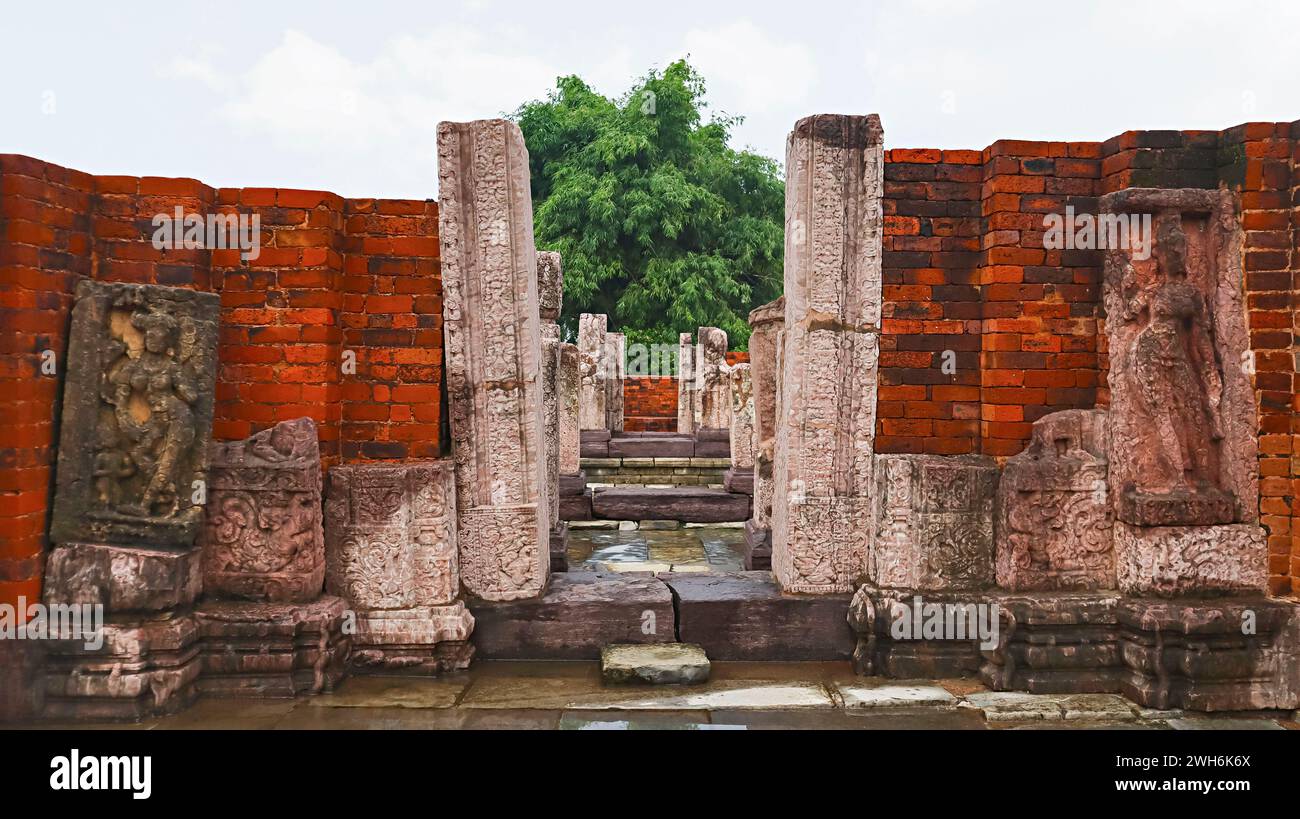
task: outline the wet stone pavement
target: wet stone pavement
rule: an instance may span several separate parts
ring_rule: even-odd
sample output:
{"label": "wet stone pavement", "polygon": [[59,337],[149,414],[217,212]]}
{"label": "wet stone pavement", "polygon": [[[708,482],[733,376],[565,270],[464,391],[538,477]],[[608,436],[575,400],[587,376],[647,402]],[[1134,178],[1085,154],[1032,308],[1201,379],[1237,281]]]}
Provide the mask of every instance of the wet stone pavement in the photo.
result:
{"label": "wet stone pavement", "polygon": [[705,527],[652,528],[671,524],[643,521],[636,530],[581,528],[571,529],[568,554],[570,571],[738,572],[743,570],[744,528]]}
{"label": "wet stone pavement", "polygon": [[604,685],[597,663],[483,661],[466,671],[437,678],[362,676],[348,678],[334,693],[295,700],[203,699],[183,714],[134,724],[32,724],[30,728],[231,729],[371,729],[759,730],[766,729],[842,730],[901,729],[986,730],[1063,729],[1185,730],[1218,729],[1296,730],[1295,714],[1207,715],[1142,709],[1115,695],[1036,695],[988,691],[972,680],[904,681],[856,677],[847,663],[714,663],[710,682],[690,686]]}

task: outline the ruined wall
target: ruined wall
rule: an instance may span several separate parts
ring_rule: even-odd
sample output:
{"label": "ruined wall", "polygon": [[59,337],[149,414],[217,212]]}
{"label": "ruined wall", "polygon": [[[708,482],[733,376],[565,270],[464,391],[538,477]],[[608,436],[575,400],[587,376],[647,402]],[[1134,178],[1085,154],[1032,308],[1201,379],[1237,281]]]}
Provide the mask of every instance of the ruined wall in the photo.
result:
{"label": "ruined wall", "polygon": [[[172,285],[220,293],[222,302],[214,439],[237,440],[291,418],[310,417],[318,424],[323,464],[436,456],[440,450],[441,309],[436,202],[346,199],[325,192],[261,188],[213,188],[191,179],[90,175],[18,155],[0,155],[0,416],[9,422],[0,427],[0,602],[38,599],[46,534],[72,293],[79,278]],[[178,205],[187,213],[244,213],[261,217],[261,251],[256,259],[241,260],[239,250],[154,249],[154,214],[172,214]],[[355,372],[344,373],[344,351],[355,352]],[[49,350],[54,371],[41,374]]]}
{"label": "ruined wall", "polygon": [[[625,431],[655,431],[672,432],[677,430],[677,378],[672,376],[629,376],[624,381]],[[749,362],[749,354],[745,351],[728,351],[727,360],[729,365]]]}

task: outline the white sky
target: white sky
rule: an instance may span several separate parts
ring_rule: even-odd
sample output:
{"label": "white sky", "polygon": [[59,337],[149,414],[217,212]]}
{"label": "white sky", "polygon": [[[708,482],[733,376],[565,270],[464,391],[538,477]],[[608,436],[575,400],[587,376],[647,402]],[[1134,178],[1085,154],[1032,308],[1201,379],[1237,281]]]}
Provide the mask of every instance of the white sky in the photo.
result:
{"label": "white sky", "polygon": [[496,116],[546,94],[558,76],[575,72],[608,96],[620,94],[647,69],[688,54],[707,81],[711,109],[747,116],[734,141],[781,160],[785,135],[796,118],[811,113],[881,113],[888,147],[982,148],[997,138],[1100,140],[1132,128],[1220,128],[1252,120],[1300,119],[1300,2],[1021,2],[979,3],[974,0],[894,0],[887,2],[660,0],[639,3],[500,0],[407,2],[290,2],[116,3],[13,3],[1,15],[0,152],[23,153],[93,173],[196,177],[212,185],[322,188],[347,196],[436,197],[435,123]]}

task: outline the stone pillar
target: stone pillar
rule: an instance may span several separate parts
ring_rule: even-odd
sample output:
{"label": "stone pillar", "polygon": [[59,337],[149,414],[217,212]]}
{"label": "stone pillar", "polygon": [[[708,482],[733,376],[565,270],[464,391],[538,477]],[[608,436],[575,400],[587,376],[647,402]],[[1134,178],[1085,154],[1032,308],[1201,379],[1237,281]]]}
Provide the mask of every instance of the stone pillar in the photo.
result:
{"label": "stone pillar", "polygon": [[1115,518],[1115,557],[1119,588],[1127,594],[1169,596],[1266,590],[1268,554],[1264,532],[1258,524],[1257,419],[1240,259],[1242,236],[1229,191],[1196,189],[1127,189],[1101,197],[1102,217],[1129,230],[1127,243],[1120,232],[1106,254],[1104,288],[1110,361],[1111,427],[1110,492]]}
{"label": "stone pillar", "polygon": [[542,347],[545,418],[546,455],[548,476],[549,540],[550,567],[552,571],[565,570],[567,565],[568,524],[560,519],[559,511],[561,406],[559,393],[561,332],[558,322],[562,308],[563,280],[560,254],[555,252],[538,251],[538,280]]}
{"label": "stone pillar", "polygon": [[581,385],[579,401],[579,418],[580,430],[608,430],[606,374],[604,368],[607,329],[607,317],[602,314],[590,314],[584,313],[580,315],[578,343]]}
{"label": "stone pillar", "polygon": [[612,433],[624,431],[624,387],[626,363],[626,336],[621,333],[607,333],[604,359],[603,361],[606,373],[606,388],[607,392],[606,405],[608,420],[608,428]]}
{"label": "stone pillar", "polygon": [[[475,621],[460,598],[462,548],[458,548],[457,507],[454,473],[458,467],[450,459],[392,464],[339,465],[330,470],[325,510],[328,591],[346,600],[358,618],[352,659],[361,668],[440,671],[467,667],[474,653],[469,641]],[[506,529],[500,534],[504,545],[510,545],[514,529]]]}
{"label": "stone pillar", "polygon": [[865,574],[872,515],[871,505],[881,296],[882,173],[883,165],[882,133],[878,116],[819,115],[799,120],[787,141],[784,347],[774,460],[773,571],[785,591],[822,594],[849,592]]}
{"label": "stone pillar", "polygon": [[777,382],[779,370],[777,366],[778,336],[784,324],[785,298],[781,297],[754,310],[748,315],[751,332],[749,343],[751,380],[754,408],[754,515],[746,525],[746,566],[752,569],[770,569],[773,484],[773,463],[775,439]]}
{"label": "stone pillar", "polygon": [[695,347],[691,333],[680,333],[679,338],[678,379],[677,383],[678,393],[677,432],[683,434],[693,434],[696,428],[697,397],[696,384]]}
{"label": "stone pillar", "polygon": [[726,355],[728,342],[726,333],[722,329],[711,327],[700,327],[698,331],[700,364],[698,406],[698,428],[725,429],[730,427],[731,401]]}
{"label": "stone pillar", "polygon": [[546,456],[536,251],[534,243],[527,152],[519,126],[504,120],[484,120],[466,123],[439,123],[438,134],[440,197],[439,211],[449,414],[452,434],[462,581],[471,594],[490,600],[509,600],[543,595],[549,572],[549,477]]}
{"label": "stone pillar", "polygon": [[750,364],[744,363],[729,368],[729,383],[731,400],[730,447],[731,466],[724,477],[724,486],[729,491],[752,495],[754,488],[754,408]]}
{"label": "stone pillar", "polygon": [[56,546],[47,559],[44,596],[47,605],[103,604],[106,617],[99,641],[79,637],[48,644],[46,715],[62,718],[136,718],[181,709],[194,700],[200,667],[192,606],[202,587],[197,537],[203,522],[217,359],[216,351],[220,300],[215,294],[159,286],[85,281],[78,284],[70,335],[51,537]]}
{"label": "stone pillar", "polygon": [[999,486],[996,544],[996,573],[998,586],[1013,591],[1090,591],[1116,588],[1112,522],[1107,488],[1108,452],[1107,412],[1103,410],[1069,410],[1050,414],[1034,422],[1029,448],[1006,461]]}
{"label": "stone pillar", "polygon": [[559,412],[559,471],[561,475],[577,475],[580,471],[579,397],[580,387],[579,349],[575,344],[561,343],[559,353],[559,374],[557,388]]}

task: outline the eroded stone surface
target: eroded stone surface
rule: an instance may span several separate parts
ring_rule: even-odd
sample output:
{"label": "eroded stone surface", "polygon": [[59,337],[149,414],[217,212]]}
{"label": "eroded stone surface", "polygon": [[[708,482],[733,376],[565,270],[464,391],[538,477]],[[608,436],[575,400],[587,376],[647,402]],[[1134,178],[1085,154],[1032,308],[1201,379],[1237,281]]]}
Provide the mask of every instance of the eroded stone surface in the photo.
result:
{"label": "eroded stone surface", "polygon": [[558,494],[560,447],[559,365],[560,343],[560,328],[555,322],[543,321],[541,325],[542,372],[544,417],[545,457],[548,477],[546,486],[547,492],[548,526],[553,529],[558,522]]}
{"label": "eroded stone surface", "polygon": [[1010,590],[1087,590],[1115,588],[1113,522],[1107,487],[1107,453],[1109,448],[1105,410],[1069,410],[1048,415],[1035,422],[1029,448],[1005,462],[998,491],[997,548],[997,584]]}
{"label": "eroded stone surface", "polygon": [[544,590],[549,572],[549,476],[546,462],[538,292],[527,152],[519,126],[504,119],[438,124],[439,212],[449,413],[456,475],[456,498],[463,583],[475,595],[498,599],[538,595]]}
{"label": "eroded stone surface", "polygon": [[755,405],[752,388],[750,364],[742,363],[730,368],[730,393],[731,397],[730,430],[730,456],[733,469],[754,470]]}
{"label": "eroded stone surface", "polygon": [[1125,594],[1171,597],[1199,594],[1263,593],[1267,586],[1267,543],[1263,528],[1253,524],[1238,524],[1211,526],[1138,527],[1117,520],[1115,527],[1115,555],[1118,585]]}
{"label": "eroded stone surface", "polygon": [[871,553],[871,579],[877,586],[896,589],[941,590],[985,588],[993,583],[993,516],[998,479],[998,465],[991,459],[980,456],[880,455],[877,459],[877,530]]}
{"label": "eroded stone surface", "polygon": [[243,441],[211,444],[207,513],[200,541],[203,551],[203,585],[207,597],[259,600],[271,602],[312,601],[321,593],[325,572],[325,552],[322,519],[322,485],[319,446],[315,423],[308,418],[282,422]]}
{"label": "eroded stone surface", "polygon": [[187,548],[194,544],[204,515],[195,493],[206,479],[213,410],[219,298],[216,294],[163,286],[83,281],[78,284],[72,319],[60,433],[57,484],[50,535],[52,543],[87,542],[120,544],[134,547]]}
{"label": "eroded stone surface", "polygon": [[561,475],[574,475],[580,471],[581,445],[579,427],[579,397],[580,387],[578,347],[574,344],[561,343],[559,350],[557,389],[559,421],[559,471]]}
{"label": "eroded stone surface", "polygon": [[610,683],[697,684],[708,680],[711,668],[709,660],[702,648],[697,645],[682,643],[660,644],[617,644],[604,647],[601,652],[601,670],[603,679]]}
{"label": "eroded stone surface", "polygon": [[201,553],[197,547],[179,551],[168,551],[103,544],[71,543],[54,548],[47,560],[44,587],[44,601],[50,605],[103,605],[106,612],[158,612],[188,605],[196,600],[202,589]]}
{"label": "eroded stone surface", "polygon": [[786,307],[774,457],[773,572],[785,591],[820,594],[850,592],[865,573],[870,530],[881,289],[883,149],[879,117],[820,115],[800,120],[787,140],[785,287]]}
{"label": "eroded stone surface", "polygon": [[751,311],[749,318],[751,333],[749,343],[752,390],[754,406],[754,508],[753,527],[756,532],[767,532],[761,539],[770,539],[773,489],[773,463],[776,425],[777,365],[777,349],[778,335],[784,324],[785,299],[783,295],[775,301]]}
{"label": "eroded stone surface", "polygon": [[602,314],[582,313],[580,317],[578,342],[580,379],[579,420],[580,430],[609,430],[607,406],[608,390],[606,383],[607,375],[604,369],[607,328],[607,317]]}
{"label": "eroded stone surface", "polygon": [[692,434],[695,429],[698,404],[695,380],[697,369],[695,362],[696,350],[691,333],[679,333],[678,373],[677,385],[678,391],[677,416],[677,432],[681,434]]}
{"label": "eroded stone surface", "polygon": [[606,344],[604,364],[607,374],[605,384],[607,392],[606,403],[607,420],[606,427],[613,433],[623,432],[624,426],[624,388],[626,357],[626,340],[624,334],[611,332],[606,334]]}
{"label": "eroded stone surface", "polygon": [[725,331],[714,327],[700,327],[697,334],[698,342],[699,369],[696,375],[697,380],[699,415],[697,427],[729,429],[731,418],[731,393],[726,356],[728,341]]}
{"label": "eroded stone surface", "polygon": [[542,321],[559,322],[563,305],[563,275],[561,254],[557,252],[538,250],[536,255],[537,263],[539,294],[539,314]]}

